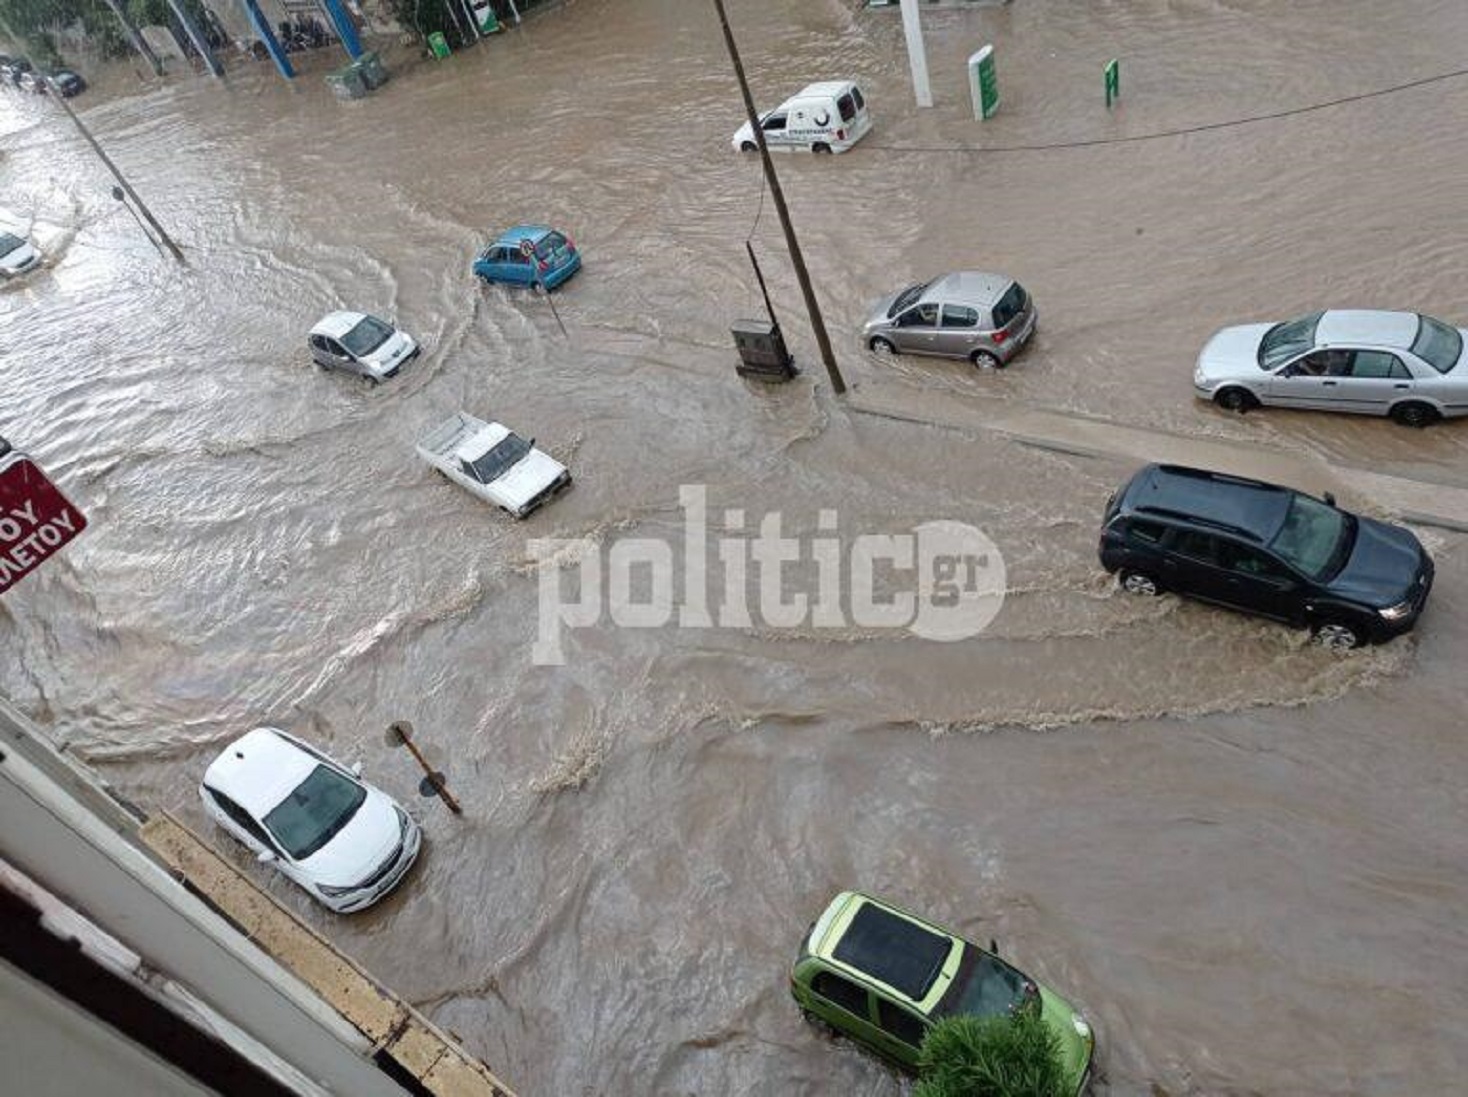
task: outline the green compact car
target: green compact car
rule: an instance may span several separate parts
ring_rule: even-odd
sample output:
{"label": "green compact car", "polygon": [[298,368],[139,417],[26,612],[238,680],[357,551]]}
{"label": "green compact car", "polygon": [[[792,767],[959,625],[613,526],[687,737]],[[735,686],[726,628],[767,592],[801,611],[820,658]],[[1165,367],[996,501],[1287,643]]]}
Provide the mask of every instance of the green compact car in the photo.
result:
{"label": "green compact car", "polygon": [[909,1070],[917,1066],[920,1046],[929,1025],[950,1014],[999,1015],[1035,1008],[1059,1039],[1062,1063],[1078,1095],[1089,1087],[1094,1040],[1090,1026],[1069,1003],[996,956],[947,931],[873,897],[850,891],[838,894],[806,933],[791,973],[791,992],[808,1020],[826,1024]]}

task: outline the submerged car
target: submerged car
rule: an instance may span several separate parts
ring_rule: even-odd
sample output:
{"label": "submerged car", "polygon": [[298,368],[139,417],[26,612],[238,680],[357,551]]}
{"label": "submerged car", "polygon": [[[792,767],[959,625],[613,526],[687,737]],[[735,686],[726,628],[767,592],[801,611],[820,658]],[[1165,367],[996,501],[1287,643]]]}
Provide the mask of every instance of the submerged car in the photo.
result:
{"label": "submerged car", "polygon": [[34,70],[30,60],[23,57],[7,58],[0,64],[0,80],[5,80],[15,86],[19,86],[23,75]]}
{"label": "submerged car", "polygon": [[1070,1094],[1082,1093],[1089,1083],[1095,1040],[1089,1024],[1072,1005],[1000,958],[950,932],[872,896],[845,890],[833,899],[804,936],[790,975],[791,992],[808,1021],[823,1023],[903,1067],[915,1069],[924,1036],[932,1023],[952,1015],[1001,1016],[1034,1009],[1056,1036]]}
{"label": "submerged car", "polygon": [[563,465],[500,423],[484,421],[461,411],[432,427],[419,441],[416,448],[419,456],[444,476],[476,496],[522,519],[572,484],[570,473]]}
{"label": "submerged car", "polygon": [[[870,131],[872,123],[862,91],[853,81],[845,80],[810,84],[776,108],[760,116],[760,127],[769,151],[808,150],[818,155],[847,151]],[[747,120],[733,135],[732,144],[735,149],[748,152],[758,148],[751,124]]]}
{"label": "submerged car", "polygon": [[508,230],[480,252],[472,266],[473,274],[485,282],[527,286],[546,291],[556,288],[580,269],[582,261],[573,241],[564,233],[545,225],[521,225]]}
{"label": "submerged car", "polygon": [[1129,593],[1152,596],[1168,591],[1310,629],[1319,643],[1338,651],[1387,640],[1413,629],[1425,605],[1434,579],[1434,562],[1414,534],[1405,528],[1343,511],[1328,494],[1322,499],[1266,482],[1180,466],[1146,465],[1107,502],[1099,546],[1100,563]]}
{"label": "submerged car", "polygon": [[55,87],[64,98],[70,98],[85,90],[87,86],[86,81],[78,74],[72,70],[62,68],[51,71],[48,78],[50,83]]}
{"label": "submerged car", "polygon": [[208,815],[255,853],[260,862],[272,864],[324,905],[342,914],[363,909],[380,900],[401,881],[421,851],[421,832],[417,823],[391,797],[359,779],[360,766],[347,768],[280,729],[260,727],[231,743],[206,770],[199,791]]}
{"label": "submerged car", "polygon": [[323,370],[337,370],[363,377],[374,385],[397,375],[404,366],[420,354],[420,346],[410,335],[397,329],[389,322],[361,312],[339,310],[324,316],[310,331],[308,345],[314,362]]}
{"label": "submerged car", "polygon": [[1215,334],[1201,351],[1194,372],[1195,395],[1232,411],[1245,411],[1261,405],[1388,416],[1405,425],[1421,427],[1440,419],[1468,414],[1468,366],[1464,366],[1465,331],[1419,313],[1370,310],[1326,310],[1281,323],[1228,327]]}
{"label": "submerged car", "polygon": [[9,278],[19,276],[29,272],[40,266],[42,259],[38,250],[24,238],[8,232],[0,232],[0,278]]}
{"label": "submerged car", "polygon": [[956,272],[922,283],[918,283],[878,301],[862,329],[866,347],[878,354],[908,353],[964,358],[981,368],[1001,368],[1008,364],[1036,331],[1038,313],[1031,295],[1017,282],[1008,276],[979,272]]}

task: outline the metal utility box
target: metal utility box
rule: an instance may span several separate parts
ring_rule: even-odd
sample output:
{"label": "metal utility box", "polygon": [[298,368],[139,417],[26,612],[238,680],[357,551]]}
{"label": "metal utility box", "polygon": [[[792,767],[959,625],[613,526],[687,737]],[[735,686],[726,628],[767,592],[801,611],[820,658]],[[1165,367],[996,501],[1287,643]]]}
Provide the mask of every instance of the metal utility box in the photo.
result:
{"label": "metal utility box", "polygon": [[737,320],[731,328],[740,357],[740,363],[736,368],[741,376],[777,381],[791,380],[797,373],[778,324],[768,320]]}

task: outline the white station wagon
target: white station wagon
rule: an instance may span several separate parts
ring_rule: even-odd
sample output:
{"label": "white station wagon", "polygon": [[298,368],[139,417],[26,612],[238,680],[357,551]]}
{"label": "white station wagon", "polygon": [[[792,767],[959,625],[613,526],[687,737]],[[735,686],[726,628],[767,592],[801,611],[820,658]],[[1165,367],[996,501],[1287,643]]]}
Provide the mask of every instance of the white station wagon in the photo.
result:
{"label": "white station wagon", "polygon": [[260,727],[231,743],[206,770],[199,790],[207,814],[257,855],[259,862],[271,864],[327,907],[342,913],[360,910],[378,901],[400,882],[421,851],[421,832],[417,823],[389,796],[359,779],[360,765],[348,769],[280,729]]}
{"label": "white station wagon", "polygon": [[428,430],[415,447],[420,457],[450,480],[480,498],[522,519],[572,483],[570,473],[563,465],[500,423],[480,420],[461,411]]}

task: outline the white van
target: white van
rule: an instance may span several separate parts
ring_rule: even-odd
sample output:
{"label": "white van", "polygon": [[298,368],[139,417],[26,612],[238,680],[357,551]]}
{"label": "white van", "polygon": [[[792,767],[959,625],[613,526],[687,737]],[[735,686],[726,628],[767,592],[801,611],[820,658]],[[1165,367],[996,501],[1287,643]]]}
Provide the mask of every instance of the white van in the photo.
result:
{"label": "white van", "polygon": [[[846,151],[871,129],[871,121],[862,92],[853,81],[827,81],[809,85],[774,110],[762,116],[761,125],[767,145],[771,151],[800,149],[820,153],[832,153]],[[736,150],[753,151],[758,147],[750,125],[747,121],[734,135],[732,145]]]}

